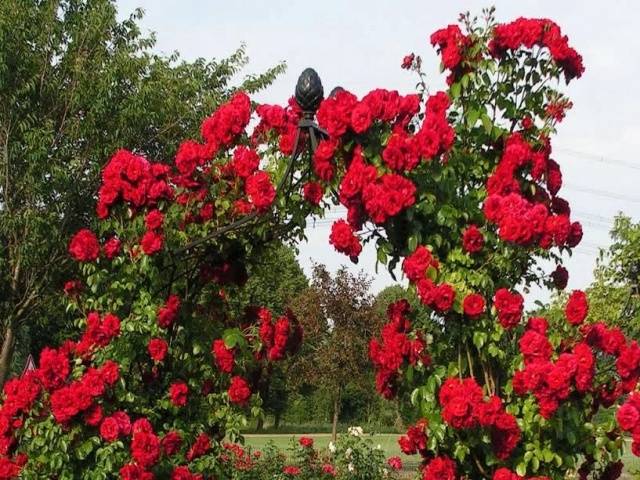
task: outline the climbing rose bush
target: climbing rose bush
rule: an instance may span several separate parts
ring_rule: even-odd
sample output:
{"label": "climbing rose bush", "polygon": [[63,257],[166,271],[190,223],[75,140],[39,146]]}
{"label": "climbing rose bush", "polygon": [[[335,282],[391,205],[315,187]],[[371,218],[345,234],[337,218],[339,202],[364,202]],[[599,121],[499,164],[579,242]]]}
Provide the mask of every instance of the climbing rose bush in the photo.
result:
{"label": "climbing rose bush", "polygon": [[[171,161],[120,150],[105,164],[97,201],[97,230],[82,229],[69,242],[69,254],[78,264],[78,275],[63,287],[79,335],[40,353],[37,368],[5,383],[0,411],[0,478],[175,479],[231,478],[253,461],[240,446],[239,429],[261,410],[256,388],[271,364],[295,353],[304,337],[292,312],[273,312],[259,305],[235,312],[228,301],[246,284],[248,268],[268,242],[300,240],[308,216],[320,216],[332,202],[346,207],[345,218],[335,221],[327,241],[355,262],[367,242],[375,245],[378,260],[393,274],[402,272],[422,302],[424,312],[413,311],[405,299],[388,306],[388,323],[369,346],[378,390],[385,398],[408,395],[421,417],[398,441],[404,454],[419,456],[422,479],[507,479],[618,478],[625,431],[633,437],[633,453],[640,451],[640,404],[636,392],[640,369],[640,347],[606,322],[589,318],[587,297],[579,290],[570,294],[563,323],[525,316],[523,294],[532,284],[564,289],[569,278],[561,257],[580,243],[582,230],[562,196],[562,173],[553,156],[551,137],[572,104],[559,87],[583,75],[582,59],[556,24],[546,19],[522,19],[498,25],[489,9],[480,20],[462,15],[461,23],[436,31],[429,39],[441,57],[448,90],[428,93],[419,55],[407,55],[400,66],[418,76],[418,92],[406,95],[379,88],[359,98],[344,89],[321,102],[316,117],[323,134],[314,152],[299,151],[298,123],[308,117],[292,99],[287,106],[255,105],[240,91],[203,121],[201,138],[184,141]],[[287,479],[302,474],[299,465],[285,465],[274,474]],[[552,273],[540,270],[540,258],[557,265]],[[398,467],[400,459],[388,459],[389,472]],[[332,476],[330,465],[318,478]]]}

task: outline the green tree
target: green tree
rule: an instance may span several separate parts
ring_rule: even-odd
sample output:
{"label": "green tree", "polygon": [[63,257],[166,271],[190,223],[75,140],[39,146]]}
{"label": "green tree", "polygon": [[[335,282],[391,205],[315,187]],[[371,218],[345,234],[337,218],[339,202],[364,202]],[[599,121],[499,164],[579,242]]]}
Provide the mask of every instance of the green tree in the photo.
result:
{"label": "green tree", "polygon": [[367,354],[369,341],[379,329],[381,323],[374,313],[374,299],[370,292],[371,279],[361,272],[354,276],[344,267],[340,268],[333,277],[323,265],[316,264],[313,271],[311,287],[300,295],[294,303],[294,310],[304,328],[305,336],[305,343],[292,369],[292,380],[298,378],[299,382],[325,389],[330,396],[333,411],[332,424],[332,435],[335,442],[342,398],[348,385],[363,386],[371,389],[371,376],[365,374],[372,369]]}
{"label": "green tree", "polygon": [[[0,317],[2,341],[0,356],[0,385],[6,377],[17,341],[23,340],[18,350],[35,352],[53,338],[63,338],[68,330],[60,302],[51,294],[61,289],[70,272],[65,247],[71,232],[90,222],[98,173],[105,160],[119,148],[133,148],[153,159],[170,161],[178,146],[178,139],[197,134],[201,120],[234,90],[231,82],[248,60],[242,47],[222,61],[198,59],[192,62],[181,61],[177,53],[167,57],[153,54],[154,36],[142,36],[138,24],[143,14],[139,9],[124,21],[117,21],[115,2],[108,0],[7,0],[0,3]],[[269,84],[284,68],[278,65],[261,75],[244,77],[239,88],[252,93]]]}

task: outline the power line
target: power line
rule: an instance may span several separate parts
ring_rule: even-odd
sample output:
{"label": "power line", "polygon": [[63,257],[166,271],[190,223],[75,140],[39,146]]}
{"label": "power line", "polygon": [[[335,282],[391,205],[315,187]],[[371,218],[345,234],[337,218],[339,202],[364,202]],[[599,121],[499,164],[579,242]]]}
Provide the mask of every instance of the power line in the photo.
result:
{"label": "power line", "polygon": [[555,147],[555,151],[556,150],[560,151],[572,156],[584,158],[594,161],[610,164],[616,165],[622,167],[638,170],[640,170],[640,165],[630,162],[623,160],[605,157],[600,155],[595,154],[562,147]]}
{"label": "power line", "polygon": [[600,190],[589,187],[585,187],[571,184],[567,184],[566,187],[571,190],[587,193],[592,195],[624,201],[636,203],[640,203],[640,198],[627,196],[627,195],[620,194],[603,190]]}

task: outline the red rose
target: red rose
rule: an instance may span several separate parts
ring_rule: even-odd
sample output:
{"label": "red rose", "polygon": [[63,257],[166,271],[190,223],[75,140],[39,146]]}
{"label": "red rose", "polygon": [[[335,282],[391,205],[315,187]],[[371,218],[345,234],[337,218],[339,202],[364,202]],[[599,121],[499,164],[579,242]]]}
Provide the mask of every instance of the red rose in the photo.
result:
{"label": "red rose", "polygon": [[308,437],[300,437],[299,442],[300,445],[306,448],[310,448],[313,447],[314,441],[312,438]]}
{"label": "red rose", "polygon": [[166,355],[168,350],[168,346],[166,342],[162,339],[158,338],[154,338],[149,341],[148,346],[148,351],[150,356],[154,361],[158,362],[162,362]]}
{"label": "red rose", "polygon": [[484,238],[480,230],[474,225],[470,225],[463,233],[463,237],[462,241],[464,250],[470,253],[476,253],[482,250],[484,243]]}
{"label": "red rose", "polygon": [[144,468],[150,468],[157,462],[160,456],[160,442],[158,438],[154,433],[141,431],[133,434],[131,445],[131,451],[133,459],[141,466]]}
{"label": "red rose", "polygon": [[121,241],[116,237],[112,237],[103,245],[103,250],[106,258],[110,260],[119,254],[121,247]]}
{"label": "red rose", "polygon": [[415,282],[425,277],[425,274],[430,265],[437,269],[438,265],[437,261],[433,257],[429,248],[421,245],[417,247],[415,251],[404,259],[402,266],[404,273],[410,281]]}
{"label": "red rose", "polygon": [[84,413],[83,418],[85,422],[88,426],[92,426],[94,427],[101,423],[103,416],[103,408],[99,405],[94,405]]}
{"label": "red rose", "polygon": [[449,284],[443,283],[435,287],[434,300],[434,306],[436,310],[443,313],[448,311],[452,308],[455,298],[456,293],[453,287]]}
{"label": "red rose", "polygon": [[233,369],[235,361],[234,358],[234,350],[226,347],[225,343],[222,339],[218,339],[213,342],[212,349],[212,353],[214,357],[215,362],[221,372],[227,373],[231,373]]}
{"label": "red rose", "polygon": [[141,240],[141,245],[143,252],[147,255],[152,255],[158,252],[162,249],[163,245],[164,239],[162,234],[154,231],[147,231],[143,236]]}
{"label": "red rose", "polygon": [[94,261],[99,257],[100,251],[100,245],[97,237],[91,230],[85,229],[81,229],[71,239],[68,249],[69,253],[76,261],[83,262],[90,262]]}
{"label": "red rose", "polygon": [[304,183],[303,190],[303,195],[304,199],[313,205],[319,205],[322,199],[324,193],[323,188],[318,182],[311,182]]}
{"label": "red rose", "polygon": [[251,396],[251,391],[247,382],[243,377],[236,376],[231,379],[231,383],[228,392],[229,398],[231,402],[242,406],[246,404]]}
{"label": "red rose", "polygon": [[167,300],[164,306],[159,309],[157,316],[158,325],[163,328],[169,328],[173,324],[176,319],[178,314],[178,310],[180,306],[180,298],[176,295],[172,293]]}
{"label": "red rose", "polygon": [[404,56],[401,66],[402,69],[407,69],[407,70],[411,68],[415,58],[415,56],[412,52],[411,54]]}
{"label": "red rose", "polygon": [[172,404],[179,407],[183,407],[187,404],[188,396],[188,386],[183,382],[175,382],[170,386],[169,393],[170,399]]}
{"label": "red rose", "polygon": [[233,156],[232,167],[235,173],[238,177],[245,178],[249,177],[258,169],[260,159],[258,155],[254,150],[244,146],[238,146],[234,151]]}
{"label": "red rose", "polygon": [[359,102],[351,112],[351,126],[354,132],[361,134],[368,130],[372,123],[372,115],[369,107],[366,102]]}
{"label": "red rose", "polygon": [[557,289],[562,290],[566,288],[568,281],[569,275],[567,269],[560,265],[558,265],[555,270],[551,273],[551,277],[554,284]]}
{"label": "red rose", "polygon": [[582,291],[578,290],[574,290],[571,294],[565,307],[565,315],[568,322],[572,325],[578,325],[582,323],[588,314],[588,304],[586,294]]}
{"label": "red rose", "polygon": [[168,431],[162,439],[161,442],[162,449],[167,456],[172,456],[178,452],[182,443],[182,438],[179,432],[175,431]]}
{"label": "red rose", "polygon": [[207,453],[210,449],[211,445],[209,437],[206,434],[202,433],[196,438],[196,440],[187,453],[186,457],[188,461],[193,461],[194,459],[198,458]]}
{"label": "red rose", "polygon": [[616,419],[621,429],[625,431],[634,431],[638,426],[640,422],[640,411],[633,405],[629,402],[622,404],[616,413]]}
{"label": "red rose", "polygon": [[398,471],[401,470],[403,466],[401,458],[397,456],[394,456],[387,459],[387,463],[391,469]]}
{"label": "red rose", "polygon": [[463,301],[463,310],[466,315],[471,318],[474,319],[480,316],[484,313],[485,309],[485,301],[483,296],[477,293],[473,293],[466,296]]}
{"label": "red rose", "polygon": [[494,304],[498,312],[498,319],[502,326],[507,329],[512,328],[519,323],[522,315],[524,301],[521,295],[516,292],[509,292],[506,288],[502,288],[497,290],[494,297]]}
{"label": "red rose", "polygon": [[333,223],[330,236],[330,244],[332,244],[336,250],[349,256],[350,257],[356,257],[360,254],[362,247],[358,239],[354,234],[353,230],[350,225],[343,220],[339,220]]}
{"label": "red rose", "polygon": [[164,220],[164,215],[159,210],[155,209],[149,212],[145,217],[145,224],[148,230],[157,230],[161,228],[163,224]]}
{"label": "red rose", "polygon": [[283,467],[283,473],[286,475],[294,476],[298,476],[301,472],[300,467],[290,465],[288,466]]}
{"label": "red rose", "polygon": [[102,422],[100,426],[100,435],[105,441],[110,442],[117,440],[120,434],[120,429],[118,423],[116,419],[112,417],[106,417]]}
{"label": "red rose", "polygon": [[449,458],[445,456],[439,456],[431,460],[424,469],[422,479],[425,480],[456,480],[457,473],[455,463]]}
{"label": "red rose", "polygon": [[258,171],[246,179],[245,186],[245,192],[248,197],[250,202],[260,211],[266,210],[272,203],[275,197],[276,193],[274,186],[272,184],[268,173],[264,171]]}

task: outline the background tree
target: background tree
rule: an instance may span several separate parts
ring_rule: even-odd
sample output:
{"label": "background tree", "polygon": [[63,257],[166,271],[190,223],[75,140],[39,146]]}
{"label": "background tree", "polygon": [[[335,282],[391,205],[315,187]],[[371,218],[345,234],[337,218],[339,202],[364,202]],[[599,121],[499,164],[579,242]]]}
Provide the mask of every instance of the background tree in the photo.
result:
{"label": "background tree", "polygon": [[293,304],[293,308],[304,329],[305,337],[303,348],[292,370],[292,379],[300,379],[304,383],[325,389],[330,394],[333,413],[332,420],[332,436],[335,442],[340,411],[341,399],[348,385],[359,386],[364,384],[370,388],[370,375],[365,374],[372,369],[367,356],[368,342],[379,329],[380,324],[374,312],[374,299],[370,292],[371,279],[361,272],[355,276],[342,266],[332,278],[324,265],[316,264],[313,270],[311,287],[300,295]]}
{"label": "background tree", "polygon": [[[153,159],[170,159],[176,151],[179,139],[198,134],[200,121],[233,91],[232,81],[248,60],[242,47],[221,62],[199,59],[192,62],[181,61],[177,53],[167,57],[150,53],[156,39],[141,35],[138,23],[143,13],[139,10],[122,22],[117,21],[115,2],[108,0],[49,0],[37,1],[7,0],[0,3],[0,317],[2,341],[0,356],[0,385],[6,377],[17,341],[21,353],[38,352],[45,342],[65,337],[69,326],[65,323],[61,301],[51,294],[61,290],[69,271],[65,246],[72,231],[90,222],[98,173],[104,162],[117,148],[131,148]],[[278,65],[261,75],[245,77],[239,88],[252,93],[269,84],[284,68]]]}

